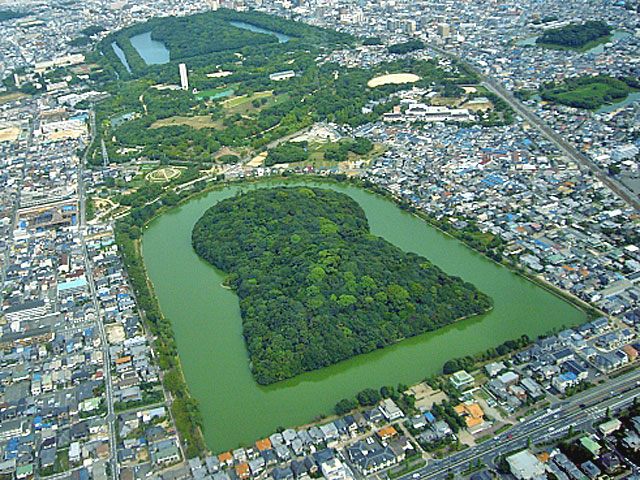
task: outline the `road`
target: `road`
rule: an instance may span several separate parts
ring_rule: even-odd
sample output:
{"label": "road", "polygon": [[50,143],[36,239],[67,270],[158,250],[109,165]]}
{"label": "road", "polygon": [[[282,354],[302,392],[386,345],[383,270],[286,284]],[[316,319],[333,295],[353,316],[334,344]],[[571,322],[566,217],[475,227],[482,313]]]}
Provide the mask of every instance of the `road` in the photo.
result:
{"label": "road", "polygon": [[[18,216],[18,211],[20,207],[21,197],[21,191],[17,190],[12,207],[11,221],[9,230],[10,238],[8,239],[3,258],[4,260],[1,271],[0,285],[4,286],[6,278],[6,272],[9,262],[10,255],[13,242],[13,233],[16,229]],[[28,152],[33,143],[33,136],[35,125],[35,121],[38,111],[35,105],[32,109],[32,119],[29,125],[29,129],[25,148],[24,152]],[[23,166],[21,170],[21,179],[23,179],[25,175],[25,167]],[[0,290],[0,300],[4,300],[4,296]]]}
{"label": "road", "polygon": [[79,216],[78,223],[82,229],[86,224],[86,198],[84,174],[84,168],[86,164],[89,151],[95,137],[96,128],[95,121],[95,112],[92,107],[90,111],[90,139],[80,163],[78,170],[78,192]]}
{"label": "road", "polygon": [[640,212],[640,203],[635,194],[624,185],[611,177],[601,168],[585,155],[570,144],[551,128],[539,117],[520,101],[499,82],[481,72],[472,65],[454,54],[437,46],[429,45],[431,49],[440,54],[451,58],[465,65],[480,77],[482,85],[508,103],[514,111],[526,120],[563,153],[574,161],[588,167],[596,178],[607,186],[623,200],[636,210]]}
{"label": "road", "polygon": [[423,480],[429,479],[438,480],[446,478],[450,473],[459,474],[469,469],[470,464],[476,465],[479,459],[483,465],[492,465],[496,457],[518,451],[528,446],[530,442],[543,442],[563,437],[571,427],[577,431],[591,428],[594,422],[605,417],[608,408],[611,413],[630,405],[636,398],[640,399],[640,372],[634,370],[626,374],[585,391],[544,411],[531,416],[505,432],[485,442],[452,455],[445,459],[434,461],[422,468],[397,478],[401,480],[413,480],[414,476]]}
{"label": "road", "polygon": [[99,330],[103,355],[105,390],[107,409],[107,417],[105,419],[109,426],[109,444],[111,471],[111,476],[113,480],[119,478],[117,465],[116,420],[113,404],[113,394],[111,372],[111,366],[107,338],[102,319],[100,315],[100,309],[97,297],[91,263],[89,259],[84,237],[82,237],[82,247],[86,265],[86,275],[91,294],[92,302],[97,316],[96,321]]}
{"label": "road", "polygon": [[109,445],[111,472],[112,480],[119,478],[117,465],[116,420],[113,404],[113,394],[111,374],[111,363],[109,357],[108,344],[95,287],[93,272],[86,245],[84,228],[86,224],[86,197],[84,175],[84,169],[90,147],[94,141],[95,133],[95,112],[91,108],[90,115],[90,139],[78,169],[78,188],[79,224],[81,232],[82,249],[85,260],[85,269],[87,281],[90,289],[92,302],[96,315],[96,323],[99,330],[103,355],[105,390],[107,409],[107,416],[105,420],[109,427]]}

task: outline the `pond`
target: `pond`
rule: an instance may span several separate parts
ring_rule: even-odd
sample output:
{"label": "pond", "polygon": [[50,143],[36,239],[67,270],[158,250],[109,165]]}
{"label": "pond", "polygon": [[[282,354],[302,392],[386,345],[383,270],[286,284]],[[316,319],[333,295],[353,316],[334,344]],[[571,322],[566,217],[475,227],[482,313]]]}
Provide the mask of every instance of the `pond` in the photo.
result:
{"label": "pond", "polygon": [[125,54],[123,50],[119,47],[115,41],[111,42],[111,46],[125,68],[128,73],[132,73]]}
{"label": "pond", "polygon": [[147,65],[155,65],[168,63],[170,60],[170,52],[163,43],[152,39],[150,31],[130,37],[130,42]]}
{"label": "pond", "polygon": [[278,42],[282,43],[286,42],[292,38],[292,37],[285,34],[258,27],[254,25],[243,22],[237,21],[230,21],[229,23],[234,26],[247,30],[255,32],[269,34],[274,35],[278,38]]}

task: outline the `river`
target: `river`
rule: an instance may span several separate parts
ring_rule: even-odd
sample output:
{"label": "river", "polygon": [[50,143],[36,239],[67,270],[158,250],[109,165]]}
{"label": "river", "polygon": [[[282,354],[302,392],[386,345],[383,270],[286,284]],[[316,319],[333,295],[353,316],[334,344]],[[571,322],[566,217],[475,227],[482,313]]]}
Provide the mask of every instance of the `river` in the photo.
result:
{"label": "river", "polygon": [[348,194],[362,206],[369,220],[372,233],[383,237],[404,250],[424,255],[448,273],[460,276],[494,298],[495,308],[490,313],[403,341],[395,345],[266,387],[258,385],[251,376],[246,348],[243,340],[239,307],[236,294],[221,287],[224,275],[197,256],[190,245],[192,227],[208,207],[240,191],[283,184],[273,180],[253,184],[238,185],[207,193],[171,211],[152,222],[143,237],[143,256],[163,313],[172,321],[183,369],[192,395],[198,399],[204,420],[206,442],[215,453],[249,444],[273,432],[279,427],[294,427],[313,420],[317,415],[330,413],[336,402],[366,388],[417,382],[439,371],[446,360],[482,351],[525,333],[533,337],[563,326],[572,326],[585,322],[585,315],[569,304],[492,262],[381,197],[352,186],[314,181],[291,181],[291,185],[316,185]]}

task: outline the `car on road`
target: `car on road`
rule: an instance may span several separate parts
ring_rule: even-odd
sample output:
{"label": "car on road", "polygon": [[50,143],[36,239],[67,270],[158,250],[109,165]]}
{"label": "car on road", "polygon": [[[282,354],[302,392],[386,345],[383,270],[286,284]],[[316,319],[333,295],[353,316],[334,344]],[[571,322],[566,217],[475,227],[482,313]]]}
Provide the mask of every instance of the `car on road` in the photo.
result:
{"label": "car on road", "polygon": [[420,473],[414,473],[412,476],[413,480],[414,479],[420,478]]}

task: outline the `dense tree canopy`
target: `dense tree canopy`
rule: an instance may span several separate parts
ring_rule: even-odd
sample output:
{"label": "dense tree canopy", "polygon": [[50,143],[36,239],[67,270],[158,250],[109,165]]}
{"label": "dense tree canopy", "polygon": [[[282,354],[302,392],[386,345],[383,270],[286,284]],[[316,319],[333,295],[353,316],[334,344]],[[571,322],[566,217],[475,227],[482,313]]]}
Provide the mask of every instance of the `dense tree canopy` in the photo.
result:
{"label": "dense tree canopy", "polygon": [[560,28],[547,30],[541,36],[536,39],[536,44],[549,45],[576,48],[580,48],[592,41],[597,40],[610,34],[612,29],[605,22],[599,21],[588,21],[583,24],[571,24]]}
{"label": "dense tree canopy", "polygon": [[284,143],[273,148],[268,151],[268,155],[265,161],[265,166],[271,166],[276,164],[289,163],[303,161],[309,158],[309,154],[305,147],[307,145],[299,145],[292,143]]}
{"label": "dense tree canopy", "polygon": [[417,50],[424,49],[425,45],[422,41],[418,40],[409,40],[409,41],[401,43],[390,45],[388,48],[389,53],[399,54],[403,54],[411,52]]}
{"label": "dense tree canopy", "polygon": [[219,202],[208,210],[195,225],[191,238],[197,254],[230,275],[227,281],[240,297],[244,333],[254,374],[259,383],[268,384],[386,346],[400,339],[438,328],[466,316],[482,313],[491,307],[491,299],[460,278],[449,276],[423,257],[402,251],[383,239],[370,234],[367,219],[361,207],[347,195],[323,189],[278,187],[262,189]]}

